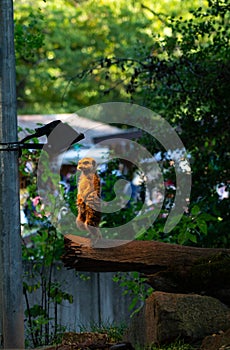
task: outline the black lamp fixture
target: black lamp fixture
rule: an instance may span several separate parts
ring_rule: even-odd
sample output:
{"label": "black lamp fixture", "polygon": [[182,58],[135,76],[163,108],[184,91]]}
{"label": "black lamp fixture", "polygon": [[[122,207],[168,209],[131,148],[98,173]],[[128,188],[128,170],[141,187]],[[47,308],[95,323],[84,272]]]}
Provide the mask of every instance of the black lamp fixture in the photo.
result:
{"label": "black lamp fixture", "polygon": [[[84,135],[75,131],[74,129],[67,124],[62,122],[61,120],[55,120],[41,127],[35,129],[35,133],[27,136],[21,140],[16,142],[12,142],[0,143],[0,151],[14,151],[19,150],[19,157],[21,154],[21,149],[43,149],[53,156],[57,155],[63,151],[68,149],[74,144],[78,142],[84,138]],[[47,144],[37,143],[28,143],[26,142],[36,137],[37,138],[41,137],[46,135],[47,139]]]}

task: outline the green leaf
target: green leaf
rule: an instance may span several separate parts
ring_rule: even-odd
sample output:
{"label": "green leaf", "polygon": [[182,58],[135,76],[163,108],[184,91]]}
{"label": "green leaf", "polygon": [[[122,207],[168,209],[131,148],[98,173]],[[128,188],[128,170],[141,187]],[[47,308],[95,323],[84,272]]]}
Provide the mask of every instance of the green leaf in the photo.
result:
{"label": "green leaf", "polygon": [[131,310],[135,307],[139,300],[138,297],[134,297],[131,302],[129,306],[129,310]]}
{"label": "green leaf", "polygon": [[218,219],[214,216],[208,213],[202,213],[199,217],[199,219],[201,219],[207,222],[208,221],[217,221]]}
{"label": "green leaf", "polygon": [[196,235],[192,234],[189,235],[189,240],[194,243],[197,243],[197,239]]}
{"label": "green leaf", "polygon": [[197,216],[198,215],[200,211],[200,207],[197,205],[196,205],[191,209],[191,213],[193,216]]}
{"label": "green leaf", "polygon": [[146,228],[143,228],[136,234],[135,239],[141,239],[146,232]]}
{"label": "green leaf", "polygon": [[186,242],[187,238],[187,236],[185,232],[180,232],[180,235],[179,233],[177,240],[178,238],[178,243],[182,245]]}
{"label": "green leaf", "polygon": [[203,220],[197,220],[197,225],[200,230],[200,231],[206,235],[207,235],[208,231],[207,223]]}

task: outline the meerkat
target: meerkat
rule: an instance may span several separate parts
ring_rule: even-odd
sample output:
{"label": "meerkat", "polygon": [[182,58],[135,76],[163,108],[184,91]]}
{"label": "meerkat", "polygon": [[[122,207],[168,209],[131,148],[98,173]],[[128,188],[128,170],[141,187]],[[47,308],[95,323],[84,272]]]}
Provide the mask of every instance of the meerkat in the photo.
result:
{"label": "meerkat", "polygon": [[101,234],[98,227],[100,222],[101,217],[100,210],[100,191],[101,193],[100,179],[96,171],[97,166],[96,161],[92,158],[88,157],[81,159],[78,163],[77,170],[81,172],[78,183],[78,191],[76,203],[78,210],[78,214],[76,220],[76,224],[79,229],[88,231],[92,239],[101,239]]}

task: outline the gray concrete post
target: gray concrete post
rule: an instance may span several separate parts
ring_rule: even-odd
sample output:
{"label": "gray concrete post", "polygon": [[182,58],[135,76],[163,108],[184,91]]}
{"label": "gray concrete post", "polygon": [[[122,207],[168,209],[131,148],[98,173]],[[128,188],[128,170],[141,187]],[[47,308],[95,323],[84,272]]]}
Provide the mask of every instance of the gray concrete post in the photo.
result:
{"label": "gray concrete post", "polygon": [[[1,335],[0,348],[7,349],[24,349],[23,297],[22,284],[22,265],[21,248],[20,225],[19,187],[18,164],[18,150],[3,150],[0,145],[0,245],[0,333]],[[14,43],[13,3],[12,0],[1,0],[0,3],[0,143],[14,142],[17,141],[17,123],[16,100],[15,66]]]}

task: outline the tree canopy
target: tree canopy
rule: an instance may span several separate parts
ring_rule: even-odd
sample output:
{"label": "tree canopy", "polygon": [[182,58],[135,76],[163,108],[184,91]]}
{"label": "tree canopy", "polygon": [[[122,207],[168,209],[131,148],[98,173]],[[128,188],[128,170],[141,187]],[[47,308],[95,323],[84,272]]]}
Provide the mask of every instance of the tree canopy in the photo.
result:
{"label": "tree canopy", "polygon": [[[169,15],[183,15],[189,16],[188,11],[200,2],[195,0],[191,8],[191,2],[187,0],[179,3],[173,0],[169,2],[164,0],[153,6],[151,1],[100,0],[96,2],[92,0],[82,1],[67,0],[31,1],[15,1],[15,29],[16,45],[18,101],[19,111],[31,113],[73,111],[81,107],[110,100],[117,101],[129,99],[129,94],[117,84],[126,78],[122,71],[113,65],[109,80],[106,73],[101,76],[96,74],[98,70],[97,63],[105,57],[140,58],[143,54],[143,50],[150,53],[153,49],[154,35],[161,37],[171,35],[171,29],[168,20]],[[86,80],[84,72],[92,66],[92,74],[87,74]]]}

